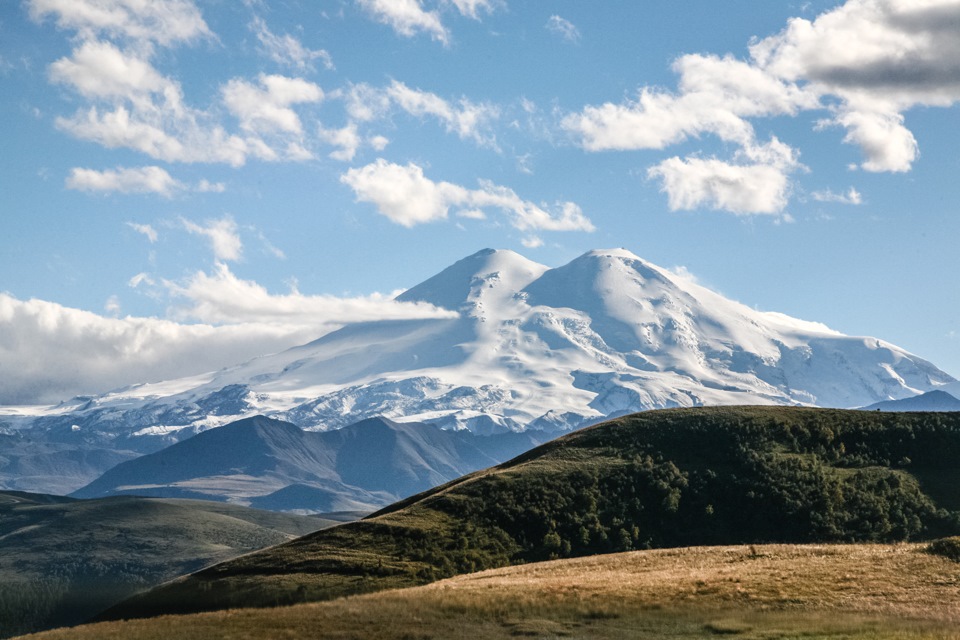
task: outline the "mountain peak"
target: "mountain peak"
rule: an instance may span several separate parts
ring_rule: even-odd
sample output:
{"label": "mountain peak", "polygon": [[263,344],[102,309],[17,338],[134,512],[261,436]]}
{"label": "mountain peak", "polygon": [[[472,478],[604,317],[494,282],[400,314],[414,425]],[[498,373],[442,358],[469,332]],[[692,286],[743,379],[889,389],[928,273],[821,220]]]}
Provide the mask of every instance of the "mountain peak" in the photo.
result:
{"label": "mountain peak", "polygon": [[426,302],[445,309],[457,310],[466,303],[483,287],[510,290],[511,294],[519,290],[548,270],[548,267],[532,261],[511,250],[496,250],[487,248],[477,252],[455,263],[429,279],[413,287],[397,297],[397,301],[410,302]]}

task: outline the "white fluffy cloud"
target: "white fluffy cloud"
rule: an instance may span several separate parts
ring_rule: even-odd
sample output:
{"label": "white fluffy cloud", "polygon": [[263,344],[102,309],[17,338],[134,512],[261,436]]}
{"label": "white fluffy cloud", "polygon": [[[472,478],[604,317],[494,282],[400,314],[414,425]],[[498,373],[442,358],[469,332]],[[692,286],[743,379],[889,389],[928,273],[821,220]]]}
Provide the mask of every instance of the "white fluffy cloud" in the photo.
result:
{"label": "white fluffy cloud", "polygon": [[236,222],[231,216],[228,215],[216,220],[206,220],[204,226],[183,218],[179,219],[181,223],[189,233],[206,237],[210,243],[216,260],[221,261],[238,261],[242,255],[242,243]]}
{"label": "white fluffy cloud", "polygon": [[158,194],[170,198],[176,191],[184,188],[183,184],[176,180],[165,170],[156,166],[147,166],[136,168],[119,168],[112,170],[99,171],[91,169],[79,168],[73,168],[66,180],[66,186],[71,189],[93,192],[148,193]]}
{"label": "white fluffy cloud", "polygon": [[100,393],[128,384],[169,379],[211,371],[267,353],[278,351],[316,338],[329,328],[320,323],[315,328],[261,323],[247,323],[218,326],[202,324],[184,324],[151,318],[110,318],[40,300],[23,301],[0,292],[0,359],[4,364],[5,375],[0,376],[0,404],[24,404],[53,403],[80,394]]}
{"label": "white fluffy cloud", "polygon": [[279,154],[256,136],[241,137],[227,132],[222,126],[209,123],[203,114],[187,110],[178,112],[165,105],[152,105],[130,108],[123,105],[104,108],[93,106],[70,117],[58,117],[55,121],[56,126],[78,138],[95,142],[107,148],[126,148],[138,151],[155,159],[170,162],[199,162],[224,163],[240,167],[251,157],[267,160],[278,160]]}
{"label": "white fluffy cloud", "polygon": [[192,0],[27,0],[26,4],[32,18],[38,22],[53,16],[59,28],[74,30],[84,39],[93,39],[102,35],[145,43],[154,43],[166,46],[179,42],[186,42],[212,35],[199,10]]}
{"label": "white fluffy cloud", "polygon": [[784,82],[747,63],[728,57],[686,55],[676,61],[672,67],[679,75],[679,93],[672,93],[652,88],[642,88],[637,100],[621,104],[606,103],[600,106],[587,106],[580,113],[567,116],[563,122],[564,128],[576,135],[583,147],[590,151],[652,149],[660,149],[703,134],[713,134],[726,141],[749,145],[754,139],[754,127],[744,118],[797,113],[800,108],[814,108],[819,104],[816,96],[792,83]]}
{"label": "white fluffy cloud", "polygon": [[374,204],[379,212],[395,223],[408,227],[447,218],[451,208],[475,217],[477,209],[493,208],[503,211],[508,217],[511,225],[522,231],[538,230],[561,231],[591,231],[595,228],[578,206],[571,202],[558,203],[551,212],[541,206],[522,199],[511,189],[481,180],[479,189],[471,190],[449,182],[435,182],[424,176],[423,169],[412,162],[405,166],[379,160],[360,168],[353,168],[342,175],[341,181],[353,189],[358,200]]}
{"label": "white fluffy cloud", "polygon": [[[176,317],[202,321],[200,325],[145,317],[111,318],[41,300],[23,301],[0,291],[0,357],[6,375],[0,376],[0,404],[30,404],[58,402],[78,394],[100,393],[129,384],[167,380],[212,371],[313,340],[345,323],[372,320],[456,317],[454,313],[422,303],[402,303],[380,294],[352,298],[292,293],[275,295],[253,282],[237,279],[224,264],[218,264],[213,274],[197,273],[182,284],[164,282],[167,293],[177,301],[172,310]],[[131,281],[131,286],[143,286],[152,280],[142,273]],[[112,296],[107,305],[111,313],[119,311],[119,300]]]}
{"label": "white fluffy cloud", "polygon": [[312,156],[298,139],[301,124],[291,105],[322,100],[322,91],[315,85],[299,79],[260,75],[259,86],[237,79],[227,84],[222,91],[228,109],[240,118],[242,134],[229,133],[219,122],[219,115],[187,106],[180,83],[160,73],[151,62],[156,44],[169,46],[211,35],[194,4],[183,0],[32,0],[28,6],[37,21],[52,15],[60,28],[77,31],[79,43],[70,55],[54,62],[49,68],[50,81],[66,85],[91,102],[70,116],[55,118],[56,127],[76,137],[110,148],[129,148],[166,162],[215,162],[241,166],[251,157],[267,161],[308,159]]}
{"label": "white fluffy cloud", "polygon": [[339,129],[326,129],[320,126],[319,133],[320,139],[327,143],[337,147],[337,149],[329,154],[331,158],[345,162],[353,160],[357,151],[362,144],[362,141],[358,131],[356,123],[351,122],[344,127]]}
{"label": "white fluffy cloud", "polygon": [[791,186],[789,174],[800,166],[794,150],[775,139],[766,145],[746,148],[731,162],[710,158],[691,157],[684,159],[677,157],[668,158],[648,170],[648,177],[660,180],[662,190],[668,195],[668,205],[672,211],[707,208],[731,212],[738,215],[780,215],[787,206]]}
{"label": "white fluffy cloud", "polygon": [[314,61],[320,61],[326,69],[330,70],[334,69],[333,59],[325,49],[312,50],[302,44],[300,40],[288,34],[281,36],[274,34],[268,27],[263,19],[256,16],[250,24],[250,29],[256,36],[261,46],[262,53],[275,62],[279,64],[292,67],[301,71],[312,70]]}
{"label": "white fluffy cloud", "polygon": [[844,141],[860,146],[865,158],[862,169],[875,172],[900,172],[909,170],[918,153],[916,140],[904,124],[903,112],[919,105],[944,107],[960,102],[960,4],[954,0],[850,0],[844,4],[811,20],[793,18],[782,32],[752,44],[751,54],[756,64],[769,73],[789,80],[806,81],[812,91],[841,98],[832,122],[848,129]]}
{"label": "white fluffy cloud", "polygon": [[179,89],[176,84],[163,76],[146,60],[123,52],[110,42],[86,41],[69,56],[52,63],[49,70],[51,80],[72,86],[78,93],[89,98],[125,98],[135,102],[155,93],[168,93],[168,100],[179,102]]}
{"label": "white fluffy cloud", "polygon": [[545,26],[546,29],[562,38],[564,40],[571,43],[579,43],[581,36],[579,29],[574,24],[558,15],[551,15]]}
{"label": "white fluffy cloud", "polygon": [[[358,5],[376,20],[391,27],[397,33],[406,37],[411,37],[419,33],[429,34],[433,39],[445,44],[449,44],[449,32],[442,23],[438,11],[425,11],[419,0],[356,0]],[[467,7],[471,3],[461,0],[461,4]]]}
{"label": "white fluffy cloud", "polygon": [[867,172],[905,172],[910,170],[913,163],[919,154],[919,147],[911,131],[904,126],[904,117],[898,113],[880,113],[868,111],[843,109],[831,123],[845,127],[847,131],[843,141],[858,145],[867,159],[859,166]]}
{"label": "white fluffy cloud", "polygon": [[783,210],[787,202],[788,179],[784,173],[776,168],[760,164],[737,165],[714,159],[672,157],[651,168],[647,175],[662,180],[662,189],[667,193],[670,210],[690,210],[704,207],[732,212],[738,214],[774,214]]}
{"label": "white fluffy cloud", "polygon": [[242,128],[255,132],[270,133],[276,131],[298,134],[302,133],[302,125],[298,116],[291,106],[297,104],[321,102],[324,96],[322,89],[314,83],[298,78],[291,78],[286,76],[261,74],[258,79],[260,87],[240,79],[232,79],[221,89],[226,107],[240,120]]}
{"label": "white fluffy cloud", "polygon": [[184,284],[165,282],[167,289],[173,297],[185,301],[173,308],[174,317],[212,323],[265,323],[295,327],[323,327],[327,330],[345,323],[390,319],[445,318],[456,317],[455,313],[423,303],[403,303],[394,301],[391,295],[376,294],[347,298],[325,295],[306,295],[294,290],[286,294],[272,294],[256,282],[237,278],[224,263],[217,263],[213,273],[197,272]]}
{"label": "white fluffy cloud", "polygon": [[635,100],[584,107],[580,112],[567,115],[562,124],[586,151],[659,149],[707,134],[740,146],[741,161],[694,158],[670,158],[651,169],[651,175],[662,180],[672,208],[707,206],[744,213],[776,210],[789,194],[785,168],[759,159],[745,164],[741,159],[759,146],[751,119],[800,113],[809,110],[828,110],[831,116],[818,122],[822,131],[833,125],[847,130],[842,141],[859,146],[865,158],[859,167],[870,172],[908,172],[919,154],[919,144],[905,122],[904,112],[916,106],[949,106],[960,102],[960,3],[955,0],[849,0],[812,20],[793,18],[782,32],[751,44],[749,60],[707,55],[682,55],[674,64],[679,86],[675,92],[643,86]]}

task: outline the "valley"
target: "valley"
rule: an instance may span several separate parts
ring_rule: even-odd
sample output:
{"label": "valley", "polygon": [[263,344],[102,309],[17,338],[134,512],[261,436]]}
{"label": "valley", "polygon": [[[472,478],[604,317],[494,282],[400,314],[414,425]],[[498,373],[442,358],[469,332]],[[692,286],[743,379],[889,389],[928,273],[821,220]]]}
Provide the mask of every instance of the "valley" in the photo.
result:
{"label": "valley", "polygon": [[120,497],[91,500],[18,492],[0,492],[0,638],[28,631],[83,622],[100,611],[136,593],[217,562],[289,540],[321,528],[339,524],[334,520],[282,514],[205,501]]}

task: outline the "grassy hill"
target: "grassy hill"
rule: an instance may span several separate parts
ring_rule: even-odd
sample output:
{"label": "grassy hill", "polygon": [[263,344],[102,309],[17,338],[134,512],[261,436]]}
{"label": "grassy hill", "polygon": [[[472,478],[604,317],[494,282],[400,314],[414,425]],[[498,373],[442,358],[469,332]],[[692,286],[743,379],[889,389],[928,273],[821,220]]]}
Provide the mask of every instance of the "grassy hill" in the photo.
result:
{"label": "grassy hill", "polygon": [[426,583],[458,574],[536,561],[651,548],[754,543],[853,542],[892,542],[936,537],[960,533],[960,414],[900,414],[796,408],[738,407],[665,410],[635,414],[567,435],[499,466],[470,475],[391,506],[361,521],[331,528],[270,549],[217,565],[128,601],[106,613],[106,619],[303,602]]}
{"label": "grassy hill", "polygon": [[31,640],[144,640],[289,639],[386,640],[447,638],[504,639],[520,637],[661,638],[684,640],[726,636],[747,640],[794,638],[845,640],[957,640],[960,636],[960,564],[929,552],[926,544],[866,545],[788,545],[705,547],[633,552],[529,564],[461,576],[419,587],[273,609],[251,609],[106,623],[41,634]]}
{"label": "grassy hill", "polygon": [[202,567],[308,533],[336,523],[315,518],[272,513],[224,504],[187,500],[149,499],[127,497],[85,500],[19,492],[0,492],[0,637],[81,622],[130,595]]}

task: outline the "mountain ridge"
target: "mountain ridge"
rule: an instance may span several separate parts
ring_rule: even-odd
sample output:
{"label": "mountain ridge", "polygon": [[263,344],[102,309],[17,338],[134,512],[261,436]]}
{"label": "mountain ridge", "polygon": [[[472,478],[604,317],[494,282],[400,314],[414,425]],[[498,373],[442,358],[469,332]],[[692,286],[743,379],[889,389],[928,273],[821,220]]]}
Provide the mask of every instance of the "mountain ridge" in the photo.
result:
{"label": "mountain ridge", "polygon": [[223,501],[260,508],[297,512],[370,511],[476,470],[498,464],[544,441],[528,435],[508,433],[497,436],[477,436],[468,432],[447,432],[429,424],[413,423],[400,424],[381,417],[370,418],[335,431],[306,432],[294,424],[257,415],[195,435],[159,451],[117,465],[97,479],[72,493],[71,497],[88,499],[122,495],[170,498],[194,498]]}
{"label": "mountain ridge", "polygon": [[148,453],[205,430],[258,414],[289,421],[309,430],[329,431],[378,414],[401,422],[421,422],[484,434],[543,428],[569,430],[640,410],[689,406],[746,404],[857,407],[911,396],[958,383],[927,361],[880,339],[844,335],[821,324],[755,310],[705,288],[686,275],[659,267],[623,249],[594,250],[552,269],[511,251],[486,249],[466,257],[399,295],[398,300],[431,302],[450,309],[451,317],[420,320],[374,321],[351,324],[304,345],[203,376],[128,388],[33,413],[0,411],[0,430],[27,432],[47,441]]}

